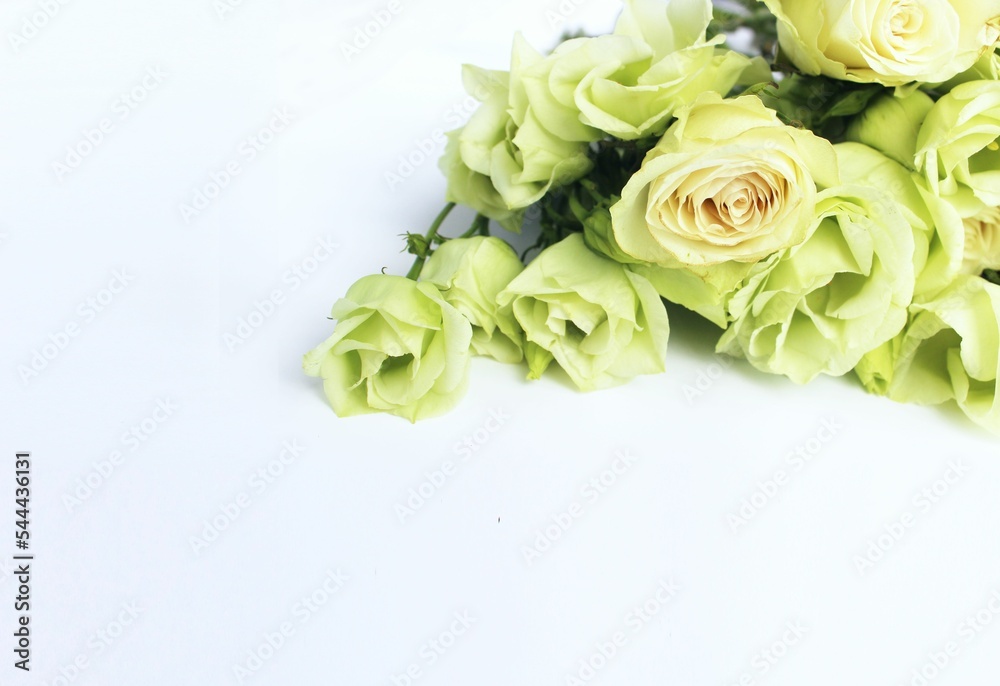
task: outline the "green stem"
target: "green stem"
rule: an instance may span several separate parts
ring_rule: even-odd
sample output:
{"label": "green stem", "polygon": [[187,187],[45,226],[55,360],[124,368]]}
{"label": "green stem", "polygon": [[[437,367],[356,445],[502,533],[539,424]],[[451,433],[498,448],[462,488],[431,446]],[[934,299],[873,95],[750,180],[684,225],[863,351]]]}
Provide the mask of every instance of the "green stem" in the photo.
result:
{"label": "green stem", "polygon": [[[447,204],[432,224],[425,237],[429,249],[436,238],[441,227],[448,216],[455,207],[457,203],[452,202]],[[426,256],[418,256],[406,277],[412,280],[417,279],[426,261]]]}
{"label": "green stem", "polygon": [[477,215],[472,225],[463,237],[469,237],[474,235],[489,236],[489,218],[482,214],[477,214]]}
{"label": "green stem", "polygon": [[469,229],[459,237],[460,239],[469,238],[476,235],[488,236],[489,219],[484,215],[478,213]]}
{"label": "green stem", "polygon": [[[478,235],[489,237],[489,218],[479,213],[474,220],[469,229],[459,236],[451,238],[438,234],[433,237],[434,242],[441,244],[447,241],[458,239],[466,239]],[[424,240],[429,240],[425,236]]]}

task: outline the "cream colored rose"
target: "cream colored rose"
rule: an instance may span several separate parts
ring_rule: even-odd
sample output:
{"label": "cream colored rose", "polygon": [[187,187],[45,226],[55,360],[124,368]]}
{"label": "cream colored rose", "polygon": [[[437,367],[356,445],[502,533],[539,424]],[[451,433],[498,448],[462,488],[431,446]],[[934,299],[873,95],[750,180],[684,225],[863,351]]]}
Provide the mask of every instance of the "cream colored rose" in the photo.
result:
{"label": "cream colored rose", "polygon": [[830,143],[808,132],[786,126],[753,95],[725,101],[716,94],[704,94],[691,106],[678,112],[677,119],[623,190],[621,200],[611,208],[614,236],[621,248],[635,259],[664,266],[688,265],[701,266],[733,261],[750,263],[802,242],[813,220],[817,185],[832,186],[838,181],[836,156]]}
{"label": "cream colored rose", "polygon": [[779,19],[779,40],[783,53],[801,70],[810,74],[823,74],[837,79],[894,86],[914,82],[944,82],[970,68],[1000,38],[1000,5],[994,0],[762,0]]}
{"label": "cream colored rose", "polygon": [[965,249],[962,272],[969,274],[977,275],[988,269],[995,270],[1000,269],[1000,208],[994,206],[973,217],[964,220],[965,228]]}

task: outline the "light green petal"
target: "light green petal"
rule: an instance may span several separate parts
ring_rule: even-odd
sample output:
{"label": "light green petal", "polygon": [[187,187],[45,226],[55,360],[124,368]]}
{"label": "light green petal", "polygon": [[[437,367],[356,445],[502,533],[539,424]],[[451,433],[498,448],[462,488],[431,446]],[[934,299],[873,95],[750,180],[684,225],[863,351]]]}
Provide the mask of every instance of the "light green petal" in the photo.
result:
{"label": "light green petal", "polygon": [[348,355],[326,356],[318,374],[324,379],[324,392],[335,413],[341,417],[357,416],[378,411],[367,403],[367,387],[364,385],[358,355]]}
{"label": "light green petal", "polygon": [[846,79],[846,68],[827,59],[817,46],[820,32],[826,22],[821,3],[791,1],[787,0],[761,0],[778,19],[778,35],[782,53],[803,73],[816,75],[822,73],[837,79]]}
{"label": "light green petal", "polygon": [[570,183],[584,176],[592,167],[585,145],[567,143],[553,137],[540,127],[531,112],[526,115],[525,124],[510,139],[509,143],[497,145],[492,151],[491,176],[493,183],[506,205],[512,209],[524,209],[537,202],[553,188]]}
{"label": "light green petal", "polygon": [[530,106],[541,124],[555,135],[567,141],[588,142],[599,140],[603,135],[602,131],[586,123],[581,116],[578,99],[582,83],[592,81],[597,78],[607,78],[632,73],[633,80],[651,64],[652,52],[647,46],[620,36],[600,36],[593,38],[577,39],[561,44],[552,55],[525,72],[523,82]]}
{"label": "light green petal", "polygon": [[915,295],[922,298],[932,297],[951,284],[959,272],[963,256],[964,230],[962,220],[950,203],[930,192],[923,178],[868,146],[857,143],[843,143],[835,146],[842,175],[845,182],[879,189],[892,198],[913,230],[914,244],[914,269],[917,276]]}
{"label": "light green petal", "polygon": [[710,0],[675,0],[666,4],[659,0],[626,0],[625,8],[620,16],[614,31],[615,35],[627,36],[650,46],[658,58],[699,43],[704,42],[706,30],[712,18],[712,4]]}
{"label": "light green petal", "polygon": [[921,91],[916,91],[906,97],[884,96],[874,101],[859,115],[853,120],[846,134],[847,140],[863,143],[881,152],[909,169],[915,169],[916,142],[919,131],[928,113],[934,107],[934,101]]}
{"label": "light green petal", "polygon": [[554,357],[550,351],[530,341],[525,344],[525,356],[528,363],[529,371],[528,379],[532,380],[539,380],[554,360]]}
{"label": "light green petal", "polygon": [[544,128],[529,105],[525,76],[542,57],[518,35],[514,44],[511,73],[490,71],[466,65],[462,71],[467,90],[483,102],[463,128],[451,134],[440,166],[448,179],[448,201],[467,205],[516,232],[521,222],[524,209],[538,201],[553,187],[572,182],[586,174],[592,166],[586,144],[562,139]]}
{"label": "light green petal", "polygon": [[333,336],[304,357],[303,366],[307,374],[323,377],[326,394],[335,412],[342,417],[382,410],[415,421],[442,412],[456,404],[463,393],[466,381],[472,330],[467,320],[443,299],[437,288],[429,283],[419,283],[400,277],[379,274],[359,279],[332,310],[339,320]]}
{"label": "light green petal", "polygon": [[630,265],[630,269],[648,280],[661,297],[693,311],[725,330],[729,322],[727,308],[729,299],[749,273],[754,265],[735,262],[726,262],[716,265],[698,268],[679,264],[673,267],[654,265]]}
{"label": "light green petal", "polygon": [[[633,0],[627,4],[614,34],[564,41],[545,59],[516,60],[528,64],[515,75],[516,89],[523,88],[529,108],[543,127],[557,137],[572,142],[593,142],[606,135],[631,140],[662,134],[677,108],[693,102],[700,94],[709,91],[725,95],[751,71],[759,71],[759,64],[735,52],[719,48],[724,37],[706,43],[704,33],[712,14],[709,0],[663,3],[658,0]],[[517,97],[515,120],[523,110]]]}
{"label": "light green petal", "polygon": [[466,125],[458,134],[458,141],[461,159],[470,170],[489,176],[493,173],[493,150],[506,142],[509,119],[506,98],[498,98],[482,104],[470,118]]}
{"label": "light green petal", "polygon": [[873,394],[884,396],[888,393],[889,384],[892,382],[897,354],[898,338],[884,343],[866,354],[859,362],[854,371],[867,391]]}
{"label": "light green petal", "polygon": [[944,83],[931,86],[932,90],[942,93],[947,93],[959,85],[970,81],[991,80],[1000,80],[1000,54],[995,51],[985,51],[979,61],[968,70],[960,74],[954,78]]}
{"label": "light green petal", "polygon": [[[920,129],[917,141],[916,166],[923,173],[935,194],[951,200],[964,216],[970,216],[986,208],[1000,206],[1000,81],[973,81],[959,85],[934,104]],[[969,206],[968,192],[979,202]]]}
{"label": "light green petal", "polygon": [[580,234],[575,234],[544,250],[498,297],[501,306],[511,308],[528,341],[526,352],[533,377],[538,377],[553,357],[581,390],[592,390],[622,383],[636,375],[662,372],[669,329],[666,312],[655,289],[643,278],[626,270],[623,266],[590,250]]}
{"label": "light green petal", "polygon": [[471,170],[461,159],[459,138],[461,130],[447,133],[448,140],[444,154],[439,163],[448,183],[445,200],[466,206],[496,221],[509,231],[519,233],[523,221],[524,209],[513,210],[508,207],[488,176]]}
{"label": "light green petal", "polygon": [[891,199],[880,192],[861,186],[844,186],[822,192],[817,203],[818,221],[810,237],[802,244],[777,255],[754,268],[744,286],[730,299],[729,310],[734,322],[720,340],[717,351],[747,358],[758,369],[787,376],[797,383],[805,383],[820,374],[839,376],[853,369],[866,354],[894,337],[903,328],[914,285],[912,258],[913,247],[912,230]]}
{"label": "light green petal", "polygon": [[595,71],[582,80],[577,90],[576,102],[583,122],[617,138],[630,141],[663,133],[677,109],[692,102],[702,93],[708,91],[726,94],[739,82],[742,75],[752,63],[748,58],[731,51],[718,53],[712,45],[702,45],[665,56],[637,76],[630,78],[620,73],[604,76]]}
{"label": "light green petal", "polygon": [[524,117],[529,108],[529,99],[525,80],[544,60],[543,56],[530,45],[519,31],[515,36],[512,50],[510,80],[509,105],[509,111],[516,125],[520,127],[524,124]]}
{"label": "light green petal", "polygon": [[971,67],[989,50],[983,50],[984,45],[995,50],[997,42],[1000,38],[1000,9],[994,0],[963,0],[959,3],[956,3],[963,15],[958,55],[955,62],[960,65],[959,72]]}
{"label": "light green petal", "polygon": [[[524,269],[520,259],[507,243],[495,237],[473,237],[448,241],[434,252],[425,265],[419,279],[437,285],[444,298],[471,322],[473,329],[472,348],[478,354],[487,355],[505,363],[516,363],[522,360],[522,334],[511,312],[502,312],[497,303],[497,295]],[[505,319],[505,327],[498,324],[501,318]]]}
{"label": "light green petal", "polygon": [[1000,287],[974,276],[962,276],[946,291],[933,301],[912,306],[913,319],[896,346],[896,360],[888,390],[889,397],[900,402],[935,404],[954,399],[962,410],[974,421],[996,434],[1000,434],[1000,406],[996,394],[997,377],[1000,372]]}

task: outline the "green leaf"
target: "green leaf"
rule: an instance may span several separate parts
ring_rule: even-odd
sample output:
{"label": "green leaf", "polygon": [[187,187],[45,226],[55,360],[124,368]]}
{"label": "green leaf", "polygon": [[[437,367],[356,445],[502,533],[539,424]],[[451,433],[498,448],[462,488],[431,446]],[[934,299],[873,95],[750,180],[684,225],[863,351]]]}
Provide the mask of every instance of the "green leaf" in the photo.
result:
{"label": "green leaf", "polygon": [[776,88],[754,87],[764,104],[777,112],[780,118],[787,124],[804,127],[835,143],[840,141],[846,129],[849,118],[865,110],[872,99],[887,90],[883,86],[869,84],[863,85],[833,80],[827,77],[792,74],[781,81]]}
{"label": "green leaf", "polygon": [[878,95],[884,90],[881,86],[876,85],[874,86],[866,86],[849,92],[838,100],[823,117],[824,122],[836,117],[845,117],[855,115],[865,110],[872,99]]}
{"label": "green leaf", "polygon": [[559,242],[571,234],[584,231],[585,224],[593,214],[605,211],[618,200],[621,191],[632,176],[640,167],[647,152],[655,146],[657,139],[652,138],[629,141],[609,138],[593,144],[588,154],[593,164],[592,171],[585,177],[573,183],[550,191],[533,209],[532,213],[539,215],[540,233],[536,242],[523,256]]}
{"label": "green leaf", "polygon": [[759,82],[761,83],[754,84],[746,88],[740,95],[759,95],[769,89],[774,92],[776,88],[776,84],[772,82]]}

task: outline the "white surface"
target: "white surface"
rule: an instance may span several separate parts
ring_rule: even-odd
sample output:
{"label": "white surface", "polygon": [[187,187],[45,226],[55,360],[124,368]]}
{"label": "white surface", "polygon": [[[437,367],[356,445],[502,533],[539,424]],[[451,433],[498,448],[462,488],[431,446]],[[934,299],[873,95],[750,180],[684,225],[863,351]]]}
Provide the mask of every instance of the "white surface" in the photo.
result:
{"label": "white surface", "polygon": [[[0,684],[237,685],[234,669],[287,622],[293,632],[244,684],[384,686],[416,664],[419,684],[503,686],[562,684],[619,631],[623,645],[588,683],[673,686],[901,684],[952,640],[959,652],[930,684],[996,685],[1000,662],[1000,617],[970,641],[967,621],[1000,589],[1000,460],[998,443],[953,412],[900,406],[866,395],[850,380],[821,380],[805,388],[737,366],[715,368],[705,326],[676,313],[667,374],[600,394],[580,395],[554,377],[529,385],[520,370],[477,359],[468,397],[449,417],[413,425],[386,415],[338,421],[323,400],[319,383],[300,374],[300,355],[329,334],[328,309],[356,278],[383,268],[406,272],[398,233],[425,228],[440,206],[444,185],[432,160],[391,190],[384,176],[422,140],[467,114],[458,70],[463,60],[503,69],[515,29],[543,48],[559,36],[546,14],[560,3],[402,0],[400,14],[349,64],[340,46],[385,3],[245,0],[222,20],[210,0],[68,2],[16,55],[7,40],[0,51],[0,186],[3,352],[0,560],[13,554],[13,452],[33,451],[33,670],[27,676],[12,668],[14,579],[0,570]],[[243,170],[201,216],[187,224],[179,208],[233,159]],[[114,127],[96,151],[60,182],[51,166],[106,116]],[[277,288],[286,299],[243,345],[230,352],[223,337]],[[275,107],[287,107],[295,119],[252,163],[239,153],[240,142],[269,123]],[[734,532],[728,518],[781,468],[789,480],[750,522]],[[860,574],[854,558],[908,512],[913,524],[874,567]],[[17,369],[73,322],[81,329],[37,377],[23,383]],[[458,470],[402,524],[395,506],[450,461]],[[581,516],[530,565],[523,550],[575,503]],[[168,75],[123,121],[116,100],[155,66]],[[104,289],[117,268],[135,277],[92,322],[77,307]],[[618,3],[589,0],[569,20],[598,32],[611,27]],[[340,247],[298,289],[287,275],[327,236]],[[206,548],[195,553],[191,539],[243,493],[240,515]],[[786,455],[817,436],[826,418],[843,427],[801,470]],[[76,507],[67,498],[116,450],[124,460]],[[586,484],[611,466],[621,450],[639,459],[597,498]],[[154,414],[160,398],[178,408],[140,444],[122,435]],[[476,620],[432,665],[429,641],[455,627],[455,612]],[[15,32],[40,4],[13,0],[2,5],[0,27]],[[917,495],[945,476],[952,460],[970,470],[931,505]],[[797,621],[805,632],[765,674],[763,654]],[[481,439],[494,409],[509,417],[466,462],[456,449],[467,436]],[[338,571],[350,578],[315,612],[299,604]],[[645,622],[633,614],[666,581],[677,593]],[[94,636],[110,630],[130,602],[142,611],[110,646]],[[719,377],[698,398],[685,396],[703,373]],[[286,467],[277,461],[287,440],[305,447]],[[269,466],[282,473],[268,484],[253,475]]]}

